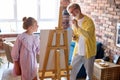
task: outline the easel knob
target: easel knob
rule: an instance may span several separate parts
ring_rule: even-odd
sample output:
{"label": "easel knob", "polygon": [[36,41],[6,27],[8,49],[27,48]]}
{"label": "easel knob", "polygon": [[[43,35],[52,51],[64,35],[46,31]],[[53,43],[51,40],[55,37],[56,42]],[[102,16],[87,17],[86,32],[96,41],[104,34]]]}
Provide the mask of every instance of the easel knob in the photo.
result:
{"label": "easel knob", "polygon": [[56,49],[57,52],[61,52],[60,51],[59,47],[58,49]]}

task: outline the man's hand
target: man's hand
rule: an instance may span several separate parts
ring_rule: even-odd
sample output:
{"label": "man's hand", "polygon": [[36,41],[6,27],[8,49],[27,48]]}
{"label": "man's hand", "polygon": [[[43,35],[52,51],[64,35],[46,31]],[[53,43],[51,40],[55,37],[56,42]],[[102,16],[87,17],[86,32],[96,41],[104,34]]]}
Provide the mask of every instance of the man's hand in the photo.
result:
{"label": "man's hand", "polygon": [[75,19],[73,19],[72,22],[73,26],[77,28],[78,28],[78,21]]}

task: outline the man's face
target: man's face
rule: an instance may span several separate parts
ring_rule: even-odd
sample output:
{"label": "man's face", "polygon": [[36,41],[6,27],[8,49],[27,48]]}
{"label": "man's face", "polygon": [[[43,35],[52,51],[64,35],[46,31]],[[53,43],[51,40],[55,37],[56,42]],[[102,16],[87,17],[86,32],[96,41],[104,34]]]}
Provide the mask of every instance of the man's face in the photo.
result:
{"label": "man's face", "polygon": [[74,7],[70,7],[72,8],[69,8],[69,14],[72,16],[76,19],[78,19],[80,14],[80,10]]}

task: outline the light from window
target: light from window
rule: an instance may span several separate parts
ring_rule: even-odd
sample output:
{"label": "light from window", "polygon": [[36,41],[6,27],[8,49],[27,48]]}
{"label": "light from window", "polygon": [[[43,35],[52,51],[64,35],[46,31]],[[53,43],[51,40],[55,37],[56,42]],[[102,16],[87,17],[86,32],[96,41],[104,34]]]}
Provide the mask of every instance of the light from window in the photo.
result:
{"label": "light from window", "polygon": [[0,0],[0,20],[3,19],[3,20],[8,19],[14,19],[14,14],[15,16],[14,11],[14,0]]}
{"label": "light from window", "polygon": [[22,20],[22,18],[26,16],[27,17],[33,17],[37,19],[37,0],[17,0],[17,18],[18,20]]}
{"label": "light from window", "polygon": [[[58,9],[57,4],[57,0],[40,0],[40,19],[56,19],[56,10]],[[56,7],[55,8],[55,6],[56,6]]]}
{"label": "light from window", "polygon": [[11,33],[9,32],[13,33],[18,32],[16,33],[22,32],[24,31],[22,25],[23,22],[22,21],[23,17],[34,17],[37,21],[39,25],[38,31],[39,33],[41,29],[55,29],[53,28],[57,27],[58,16],[59,10],[59,6],[60,0],[0,0],[0,28],[1,33]]}

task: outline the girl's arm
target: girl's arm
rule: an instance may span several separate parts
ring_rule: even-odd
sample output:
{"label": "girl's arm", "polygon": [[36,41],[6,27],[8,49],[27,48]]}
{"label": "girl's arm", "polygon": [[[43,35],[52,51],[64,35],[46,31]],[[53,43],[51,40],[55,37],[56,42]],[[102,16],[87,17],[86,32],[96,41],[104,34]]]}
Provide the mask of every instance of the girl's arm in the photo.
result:
{"label": "girl's arm", "polygon": [[12,49],[11,54],[13,61],[18,61],[18,60],[20,56],[20,50],[21,42],[19,38],[19,35],[16,40]]}

